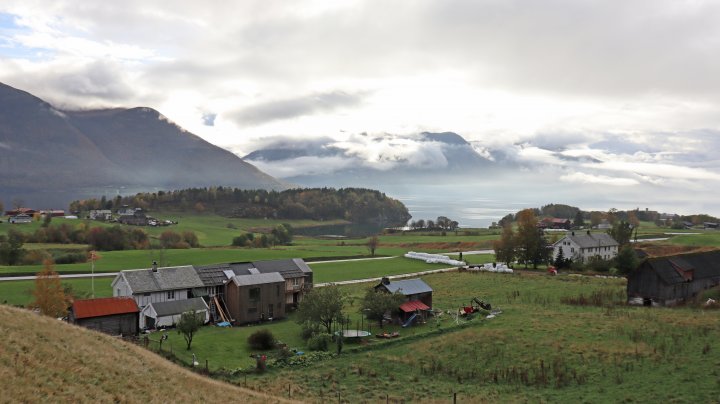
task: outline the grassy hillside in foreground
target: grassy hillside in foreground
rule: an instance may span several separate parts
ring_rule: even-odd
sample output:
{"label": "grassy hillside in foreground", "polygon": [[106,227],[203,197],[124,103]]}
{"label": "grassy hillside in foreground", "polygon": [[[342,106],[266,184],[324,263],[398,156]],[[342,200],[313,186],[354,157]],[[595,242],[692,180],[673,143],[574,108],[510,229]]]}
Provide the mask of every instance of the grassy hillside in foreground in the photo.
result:
{"label": "grassy hillside in foreground", "polygon": [[50,318],[39,316],[27,311],[0,305],[0,378],[3,382],[3,392],[0,402],[224,402],[279,402],[283,400],[209,379],[175,365],[141,348],[109,336],[66,324]]}
{"label": "grassy hillside in foreground", "polygon": [[[539,403],[672,402],[702,403],[716,402],[720,385],[720,312],[692,307],[662,308],[630,307],[625,305],[625,280],[583,276],[548,276],[535,274],[447,273],[422,277],[434,290],[433,307],[444,310],[455,310],[476,295],[504,312],[495,319],[460,320],[462,326],[456,327],[452,316],[444,315],[423,325],[400,330],[401,338],[387,342],[371,337],[365,347],[347,342],[342,355],[306,366],[272,369],[265,375],[248,377],[248,386],[259,391],[281,394],[287,383],[306,401],[320,402],[340,392],[343,397],[352,397],[352,402],[385,402],[387,393],[389,402],[451,402],[455,391],[459,402]],[[344,287],[357,297],[369,284]],[[598,304],[576,305],[567,302],[580,300],[581,295],[588,301],[599,300]],[[348,307],[348,313],[357,313],[357,307]]]}

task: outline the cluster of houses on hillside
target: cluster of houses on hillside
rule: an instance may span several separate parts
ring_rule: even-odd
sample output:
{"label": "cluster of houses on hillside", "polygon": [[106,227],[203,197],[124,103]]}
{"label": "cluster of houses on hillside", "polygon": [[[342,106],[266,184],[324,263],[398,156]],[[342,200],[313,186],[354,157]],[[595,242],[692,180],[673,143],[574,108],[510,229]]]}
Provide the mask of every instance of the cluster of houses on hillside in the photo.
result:
{"label": "cluster of houses on hillside", "polygon": [[142,208],[134,208],[127,206],[123,206],[117,210],[114,215],[111,209],[88,210],[86,217],[87,219],[105,221],[116,222],[127,225],[146,226],[165,226],[177,223],[167,220],[161,220],[148,216]]}
{"label": "cluster of houses on hillside", "polygon": [[37,210],[30,208],[21,207],[10,210],[4,212],[8,219],[8,223],[15,224],[31,223],[33,220],[42,218],[47,216],[56,217],[65,217],[65,211],[63,210],[52,209],[44,210]]}
{"label": "cluster of houses on hillside", "polygon": [[[174,325],[183,313],[192,310],[205,317],[205,322],[211,321],[241,324],[284,318],[287,311],[296,306],[313,286],[313,272],[302,259],[260,261],[197,266],[158,267],[154,262],[151,268],[121,271],[112,282],[113,298],[80,300],[74,303],[69,318],[88,327],[116,334],[135,334],[140,330]],[[134,321],[134,327],[128,333],[128,323]]]}
{"label": "cluster of houses on hillside", "polygon": [[[70,322],[111,334],[136,335],[142,330],[174,326],[184,312],[193,311],[204,318],[204,322],[226,323],[239,325],[281,319],[301,302],[306,294],[313,286],[313,272],[302,259],[287,259],[194,266],[159,267],[155,264],[150,268],[121,271],[112,281],[113,297],[105,298],[78,300],[73,303],[68,318]],[[403,323],[426,318],[432,310],[432,288],[420,279],[391,281],[383,277],[375,290],[390,293],[400,293],[405,296],[405,301],[399,306],[397,319]]]}

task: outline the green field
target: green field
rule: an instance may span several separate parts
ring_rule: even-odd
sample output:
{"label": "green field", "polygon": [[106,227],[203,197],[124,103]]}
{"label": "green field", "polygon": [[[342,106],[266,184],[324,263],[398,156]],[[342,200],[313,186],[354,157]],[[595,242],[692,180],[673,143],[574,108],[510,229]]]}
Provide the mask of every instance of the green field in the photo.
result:
{"label": "green field", "polygon": [[[717,366],[720,361],[720,317],[717,312],[688,308],[662,309],[624,306],[624,280],[565,276],[448,273],[422,277],[435,290],[434,307],[453,312],[475,296],[488,300],[503,313],[492,320],[478,318],[456,325],[453,316],[444,314],[437,324],[434,320],[412,329],[402,329],[400,339],[385,343],[371,337],[367,345],[346,344],[343,354],[335,358],[297,368],[271,370],[266,376],[251,375],[248,380],[249,387],[286,396],[289,383],[295,398],[317,402],[339,394],[355,402],[375,402],[389,398],[391,402],[451,401],[453,392],[458,392],[458,402],[710,402],[716,401],[720,379]],[[603,306],[578,306],[562,303],[563,298],[593,295],[603,296]],[[348,286],[349,292],[357,296],[369,285]],[[291,346],[301,343],[290,336]],[[229,367],[242,366],[243,362],[233,362]],[[291,325],[281,324],[277,332]]]}
{"label": "green field", "polygon": [[[320,283],[380,277],[384,275],[396,275],[448,267],[447,265],[427,264],[421,261],[398,257],[389,259],[323,263],[319,262],[310,264],[314,274],[314,282]],[[6,281],[0,283],[0,302],[5,301],[9,304],[26,306],[33,299],[28,291],[34,289],[34,281]],[[95,281],[95,294],[100,297],[113,295],[110,286],[113,277],[98,277]],[[63,279],[62,283],[71,285],[74,290],[89,294],[91,289],[90,279]],[[294,258],[297,256],[290,254],[286,255],[274,254],[275,255],[250,258],[245,257],[243,260]],[[492,255],[481,256],[488,261],[492,261]],[[212,262],[230,262],[234,260],[226,259]],[[185,250],[170,250],[174,251],[187,251]],[[216,257],[223,255],[212,255]]]}

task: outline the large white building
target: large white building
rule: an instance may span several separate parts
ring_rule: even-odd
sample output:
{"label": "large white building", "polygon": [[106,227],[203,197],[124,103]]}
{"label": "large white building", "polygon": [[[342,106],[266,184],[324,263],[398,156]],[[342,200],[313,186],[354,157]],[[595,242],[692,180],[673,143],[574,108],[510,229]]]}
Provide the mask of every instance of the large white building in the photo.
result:
{"label": "large white building", "polygon": [[617,256],[619,243],[606,233],[594,233],[588,232],[577,234],[572,232],[556,242],[553,246],[553,260],[555,260],[562,249],[563,255],[566,259],[571,259],[576,262],[584,262],[593,257],[598,257],[605,260],[611,259]]}

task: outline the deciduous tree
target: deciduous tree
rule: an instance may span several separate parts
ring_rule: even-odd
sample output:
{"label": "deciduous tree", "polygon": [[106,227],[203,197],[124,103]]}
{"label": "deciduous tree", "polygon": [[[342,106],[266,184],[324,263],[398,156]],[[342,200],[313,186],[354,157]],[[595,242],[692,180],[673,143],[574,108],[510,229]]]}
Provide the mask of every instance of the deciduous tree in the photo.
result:
{"label": "deciduous tree", "polygon": [[373,256],[374,258],[376,250],[379,245],[379,241],[378,237],[375,235],[371,237],[370,238],[367,243],[367,247],[372,257]]}
{"label": "deciduous tree", "polygon": [[528,263],[532,263],[534,269],[547,256],[546,243],[541,231],[537,226],[538,221],[534,211],[530,209],[521,210],[517,215],[517,223],[518,231],[516,237],[519,254],[526,267]]}
{"label": "deciduous tree", "polygon": [[54,269],[54,263],[50,260],[44,261],[44,269],[37,276],[35,282],[35,288],[33,292],[34,300],[31,306],[40,310],[42,314],[53,317],[64,317],[67,313],[67,309],[69,305],[69,299],[65,293],[58,274]]}
{"label": "deciduous tree", "polygon": [[384,318],[386,313],[394,311],[404,302],[405,298],[400,292],[392,293],[394,294],[377,291],[373,288],[367,290],[361,304],[360,312],[365,315],[368,319],[378,321],[379,326],[382,327]]}
{"label": "deciduous tree", "polygon": [[345,296],[342,290],[335,285],[331,285],[321,288],[313,288],[303,299],[298,307],[297,316],[297,323],[302,324],[308,322],[312,324],[318,324],[324,327],[329,335],[331,332],[332,324],[343,315],[342,311],[344,307]]}
{"label": "deciduous tree", "polygon": [[496,255],[496,259],[500,262],[504,262],[506,265],[510,266],[516,257],[516,243],[515,234],[512,227],[512,223],[506,223],[503,227],[501,238],[493,242],[493,247]]}
{"label": "deciduous tree", "polygon": [[177,324],[178,333],[182,334],[186,342],[187,346],[187,350],[190,350],[194,335],[200,328],[204,324],[203,314],[192,310],[193,311],[188,311],[181,314],[181,318]]}

